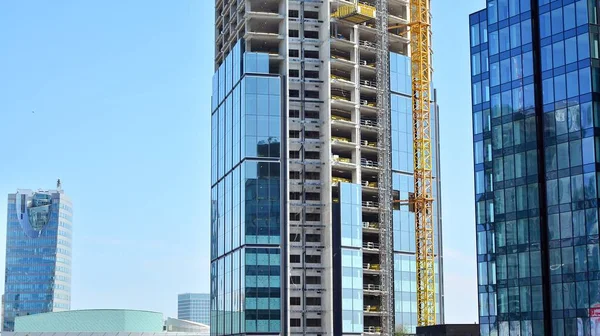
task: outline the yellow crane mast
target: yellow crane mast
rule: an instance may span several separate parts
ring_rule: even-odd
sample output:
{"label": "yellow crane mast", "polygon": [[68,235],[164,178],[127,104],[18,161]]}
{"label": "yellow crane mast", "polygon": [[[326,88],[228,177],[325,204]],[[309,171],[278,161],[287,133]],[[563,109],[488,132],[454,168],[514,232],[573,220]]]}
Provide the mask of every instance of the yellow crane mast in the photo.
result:
{"label": "yellow crane mast", "polygon": [[414,198],[416,249],[417,301],[417,322],[419,326],[427,326],[436,324],[435,289],[435,259],[434,236],[433,205],[432,151],[431,142],[431,78],[432,74],[431,57],[431,51],[430,0],[411,0],[411,21],[410,26],[411,46],[413,110],[414,182]]}
{"label": "yellow crane mast", "polygon": [[[414,196],[409,200],[394,201],[398,203],[412,205],[415,215],[416,263],[417,287],[417,322],[419,326],[435,325],[436,321],[435,278],[435,260],[433,206],[432,148],[431,143],[431,79],[433,70],[431,64],[431,47],[430,0],[411,0],[411,20],[409,24],[411,44],[412,82],[414,169]],[[403,28],[407,25],[389,26],[390,30]]]}

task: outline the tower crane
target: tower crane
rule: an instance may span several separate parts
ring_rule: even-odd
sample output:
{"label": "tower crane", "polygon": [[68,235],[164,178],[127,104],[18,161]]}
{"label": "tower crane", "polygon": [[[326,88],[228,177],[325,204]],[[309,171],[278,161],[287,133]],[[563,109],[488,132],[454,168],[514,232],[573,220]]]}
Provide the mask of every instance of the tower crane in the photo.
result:
{"label": "tower crane", "polygon": [[[433,193],[431,129],[431,80],[432,74],[431,55],[431,25],[430,0],[410,0],[411,20],[408,26],[410,30],[412,74],[412,87],[414,170],[414,196],[409,200],[394,202],[409,204],[414,207],[415,219],[416,259],[417,293],[417,322],[419,326],[435,325],[436,321],[435,278],[435,249],[434,244]],[[388,29],[402,28],[402,26],[392,26]]]}

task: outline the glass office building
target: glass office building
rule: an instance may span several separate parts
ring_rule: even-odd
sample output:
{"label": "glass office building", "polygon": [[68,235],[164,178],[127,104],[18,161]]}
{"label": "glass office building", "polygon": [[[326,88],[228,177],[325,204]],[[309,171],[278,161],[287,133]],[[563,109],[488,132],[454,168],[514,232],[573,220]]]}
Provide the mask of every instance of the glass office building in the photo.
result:
{"label": "glass office building", "polygon": [[[331,17],[346,5],[341,1],[217,0],[215,4],[215,70],[212,93],[211,304],[211,335],[381,335],[386,315],[397,328],[414,330],[416,323],[416,276],[414,214],[407,204],[392,208],[393,228],[380,228],[380,173],[384,167],[379,161],[379,113],[389,113],[391,119],[389,183],[396,199],[408,200],[413,190],[412,86],[408,37],[398,28],[389,32],[389,72],[382,78],[390,80],[389,111],[378,108],[377,72],[384,68],[377,64],[377,36],[373,16],[360,24]],[[437,132],[437,106],[432,102],[432,120],[435,191],[434,215],[438,238],[441,234]],[[389,23],[399,25],[408,21],[410,9],[405,1],[389,1]],[[443,280],[438,270],[437,321],[443,324]],[[380,244],[382,235],[389,236],[391,230],[395,238],[388,244]],[[374,0],[365,0],[360,6],[376,5]],[[437,252],[441,252],[441,239],[437,239]],[[383,265],[382,260],[390,260],[391,265]],[[394,280],[384,286],[384,278]]]}
{"label": "glass office building", "polygon": [[72,223],[72,205],[70,200],[60,189],[47,191],[18,190],[15,194],[8,194],[5,282],[3,313],[3,331],[13,331],[15,317],[50,312],[70,310],[71,297],[71,255]]}
{"label": "glass office building", "polygon": [[600,143],[598,139],[600,86],[597,1],[584,0],[487,0],[487,8],[470,16],[471,60],[475,175],[479,308],[481,335],[600,335],[600,258],[598,250],[598,175],[600,158]]}
{"label": "glass office building", "polygon": [[178,319],[184,320],[210,325],[210,294],[196,293],[186,293],[178,295]]}

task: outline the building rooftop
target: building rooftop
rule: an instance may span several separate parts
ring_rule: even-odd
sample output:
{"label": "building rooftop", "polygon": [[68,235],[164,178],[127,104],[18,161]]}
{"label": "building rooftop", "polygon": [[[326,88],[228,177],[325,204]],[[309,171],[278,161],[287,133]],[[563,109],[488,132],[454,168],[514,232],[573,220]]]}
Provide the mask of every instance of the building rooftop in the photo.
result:
{"label": "building rooftop", "polygon": [[89,309],[47,313],[16,317],[15,332],[64,333],[74,332],[97,333],[118,333],[123,332],[150,333],[179,332],[199,334],[208,332],[209,327],[203,324],[169,318],[165,321],[162,313],[150,311],[119,309]]}

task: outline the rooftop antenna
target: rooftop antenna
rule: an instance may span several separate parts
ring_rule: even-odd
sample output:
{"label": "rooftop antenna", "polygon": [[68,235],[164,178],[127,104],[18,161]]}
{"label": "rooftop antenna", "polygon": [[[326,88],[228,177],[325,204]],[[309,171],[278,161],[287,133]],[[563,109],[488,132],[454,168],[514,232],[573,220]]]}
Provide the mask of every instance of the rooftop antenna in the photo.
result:
{"label": "rooftop antenna", "polygon": [[57,190],[59,190],[60,192],[61,188],[61,181],[59,178],[57,181]]}

